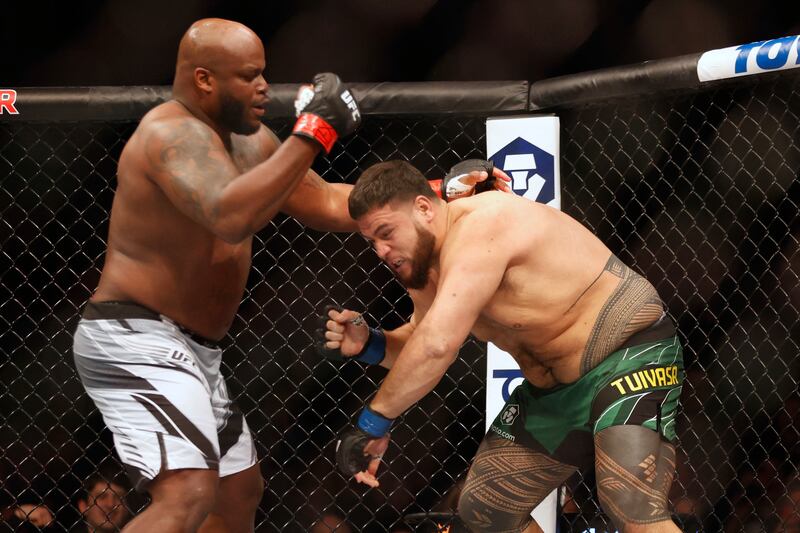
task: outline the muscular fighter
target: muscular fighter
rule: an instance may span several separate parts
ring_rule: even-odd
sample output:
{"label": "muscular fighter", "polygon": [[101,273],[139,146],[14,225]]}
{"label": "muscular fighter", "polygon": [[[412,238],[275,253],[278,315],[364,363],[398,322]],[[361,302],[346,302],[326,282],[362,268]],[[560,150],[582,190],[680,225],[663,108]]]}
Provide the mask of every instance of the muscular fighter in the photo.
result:
{"label": "muscular fighter", "polygon": [[518,532],[529,526],[531,510],[578,469],[596,468],[600,504],[621,531],[679,531],[670,518],[667,500],[675,465],[675,417],[683,376],[682,349],[654,286],[627,266],[581,224],[560,211],[512,195],[490,192],[446,205],[429,192],[425,178],[410,164],[396,161],[376,164],[363,172],[349,198],[350,213],[379,256],[407,288],[415,306],[410,322],[392,332],[369,328],[353,310],[330,310],[323,335],[325,353],[354,358],[390,369],[373,399],[360,415],[355,427],[341,435],[336,458],[341,469],[367,485],[376,486],[379,457],[386,449],[393,420],[433,389],[456,358],[459,348],[470,333],[482,341],[491,341],[514,357],[524,374],[525,382],[516,388],[479,447],[460,496],[458,510],[461,521],[473,532]]}
{"label": "muscular fighter", "polygon": [[217,344],[231,326],[243,293],[251,262],[252,236],[282,210],[317,229],[337,231],[355,229],[345,208],[350,186],[329,184],[308,169],[319,152],[329,150],[338,137],[352,132],[360,123],[360,113],[351,94],[334,74],[317,75],[312,88],[302,90],[295,105],[300,113],[292,135],[282,144],[261,122],[268,100],[268,85],[263,76],[265,57],[262,41],[244,25],[220,19],[205,19],[194,23],[180,40],[172,99],[147,112],[123,149],[118,166],[118,181],[111,212],[107,252],[99,284],[85,310],[74,336],[74,361],[83,383],[113,433],[116,449],[137,488],[149,491],[153,503],[125,527],[127,532],[251,531],[263,486],[251,433],[240,410],[231,399],[220,373],[221,351]]}
{"label": "muscular fighter", "polygon": [[[241,411],[231,399],[220,373],[221,351],[217,343],[229,330],[242,298],[251,263],[253,235],[281,211],[316,229],[330,231],[354,231],[357,227],[346,211],[350,185],[327,183],[309,168],[319,151],[328,152],[338,137],[352,132],[361,123],[357,103],[335,74],[318,74],[312,87],[302,89],[295,104],[299,116],[291,136],[283,143],[261,122],[268,100],[268,85],[263,76],[265,57],[262,41],[246,26],[222,19],[204,19],[193,24],[180,41],[172,99],[147,113],[123,149],[119,162],[117,187],[111,213],[107,252],[99,284],[86,308],[74,336],[74,361],[83,383],[113,433],[116,449],[138,489],[149,491],[153,503],[126,526],[125,532],[251,531],[263,486],[251,433]],[[472,192],[476,181],[487,180],[487,173],[467,174],[446,186],[452,199]],[[502,179],[494,187],[508,189]]]}

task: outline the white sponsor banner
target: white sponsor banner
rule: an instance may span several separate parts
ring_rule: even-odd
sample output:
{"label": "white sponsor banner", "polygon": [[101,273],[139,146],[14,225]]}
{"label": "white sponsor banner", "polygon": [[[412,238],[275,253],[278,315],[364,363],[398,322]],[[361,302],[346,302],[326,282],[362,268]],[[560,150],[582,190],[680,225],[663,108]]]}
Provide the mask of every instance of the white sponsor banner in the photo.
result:
{"label": "white sponsor banner", "polygon": [[[487,118],[487,154],[496,166],[504,170],[512,179],[512,188],[516,194],[534,201],[539,201],[557,209],[561,208],[559,134],[559,119],[555,116],[525,116],[527,117]],[[486,427],[487,431],[512,392],[523,380],[521,371],[512,356],[490,343],[487,348]],[[531,514],[545,533],[555,533],[557,516],[557,491],[553,491]],[[509,420],[516,416],[514,406],[509,406],[508,415]],[[525,231],[525,228],[512,228],[508,231]]]}
{"label": "white sponsor banner", "polygon": [[798,68],[798,37],[796,35],[709,51],[702,54],[697,64],[697,73],[699,81],[704,82],[767,72],[794,68]]}

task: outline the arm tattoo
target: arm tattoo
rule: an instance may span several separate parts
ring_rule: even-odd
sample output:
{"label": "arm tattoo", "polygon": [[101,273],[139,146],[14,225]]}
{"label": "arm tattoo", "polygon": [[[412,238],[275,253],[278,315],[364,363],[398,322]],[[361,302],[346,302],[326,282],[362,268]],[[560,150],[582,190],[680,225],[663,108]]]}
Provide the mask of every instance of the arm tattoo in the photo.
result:
{"label": "arm tattoo", "polygon": [[617,277],[621,280],[601,309],[591,332],[581,360],[581,376],[586,374],[601,362],[604,358],[621,345],[634,333],[643,329],[657,320],[663,312],[663,304],[654,287],[644,278],[629,268],[612,254],[603,270]]}
{"label": "arm tattoo", "polygon": [[214,222],[219,214],[215,202],[218,193],[236,173],[232,162],[226,151],[214,141],[212,132],[187,120],[163,129],[157,135],[151,135],[146,142],[151,143],[147,153],[159,156],[157,160],[151,157],[151,163],[165,179],[163,183],[173,191],[177,199],[176,206],[198,222]]}
{"label": "arm tattoo", "polygon": [[559,486],[577,469],[573,466],[561,463],[544,454],[489,433],[481,444],[463,487],[459,502],[459,517],[475,531],[508,532],[520,532],[530,520],[530,512],[553,490]]}

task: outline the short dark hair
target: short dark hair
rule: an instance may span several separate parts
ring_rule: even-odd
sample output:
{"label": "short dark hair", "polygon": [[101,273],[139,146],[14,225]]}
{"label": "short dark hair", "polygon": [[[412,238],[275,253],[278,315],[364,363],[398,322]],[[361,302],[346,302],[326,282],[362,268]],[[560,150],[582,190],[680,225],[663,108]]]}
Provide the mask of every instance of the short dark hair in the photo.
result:
{"label": "short dark hair", "polygon": [[375,164],[366,169],[359,178],[350,194],[348,202],[349,214],[354,219],[358,219],[374,208],[379,208],[394,200],[407,201],[421,195],[431,198],[437,198],[427,179],[423,176],[421,172],[409,163],[401,160],[394,160]]}
{"label": "short dark hair", "polygon": [[[83,480],[83,487],[84,499],[88,500],[92,492],[98,484],[116,484],[123,488],[126,492],[131,489],[129,481],[120,468],[112,464],[102,464],[98,468]],[[122,493],[120,497],[125,496]]]}

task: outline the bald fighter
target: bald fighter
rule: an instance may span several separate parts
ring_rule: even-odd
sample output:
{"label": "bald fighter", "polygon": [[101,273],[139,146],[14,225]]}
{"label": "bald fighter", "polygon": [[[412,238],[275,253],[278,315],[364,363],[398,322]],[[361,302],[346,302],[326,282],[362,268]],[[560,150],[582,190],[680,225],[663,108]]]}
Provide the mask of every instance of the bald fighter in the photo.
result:
{"label": "bald fighter", "polygon": [[[252,236],[281,211],[319,230],[354,231],[357,227],[346,211],[350,185],[327,183],[309,168],[319,151],[329,152],[337,138],[355,131],[361,119],[356,100],[333,73],[317,75],[313,86],[302,89],[295,104],[299,116],[291,136],[283,143],[260,122],[268,101],[268,85],[263,76],[265,57],[262,41],[246,26],[222,19],[204,19],[193,24],[180,41],[172,99],[146,114],[124,148],[119,161],[117,188],[111,212],[107,254],[98,287],[85,309],[74,338],[75,363],[83,383],[113,433],[117,451],[138,489],[149,491],[153,503],[127,526],[126,531],[251,531],[263,487],[250,430],[220,375],[221,351],[217,343],[229,330],[243,295],[251,261]],[[470,195],[478,182],[493,183],[487,172],[451,173],[440,185],[450,199]],[[508,190],[506,175],[493,187]]]}
{"label": "bald fighter", "polygon": [[602,242],[575,220],[560,211],[512,195],[490,192],[446,205],[430,192],[424,177],[410,164],[396,161],[373,165],[362,174],[349,197],[349,212],[381,258],[408,289],[415,306],[410,322],[392,332],[368,328],[353,310],[330,310],[324,333],[325,352],[390,368],[375,397],[359,415],[356,426],[342,435],[337,448],[337,461],[342,471],[371,486],[378,486],[377,471],[393,420],[433,389],[456,358],[459,349],[468,334],[495,344],[515,357],[525,378],[493,422],[474,459],[459,499],[460,526],[476,532],[519,532],[529,526],[531,510],[578,469],[595,467],[600,503],[621,532],[678,531],[669,514],[667,498],[675,467],[675,416],[683,377],[682,350],[658,293],[650,283],[616,258]]}
{"label": "bald fighter", "polygon": [[230,328],[243,294],[251,262],[252,237],[281,210],[318,229],[338,231],[355,229],[345,207],[350,186],[329,184],[308,169],[320,151],[329,151],[338,137],[351,133],[361,123],[357,102],[335,74],[321,74],[299,94],[296,105],[299,115],[291,136],[283,144],[260,122],[268,102],[268,85],[263,76],[265,57],[262,41],[247,27],[227,20],[207,19],[194,23],[180,40],[172,99],[147,112],[125,146],[118,164],[118,182],[111,212],[108,247],[99,285],[86,308],[74,336],[74,358],[83,383],[114,435],[116,449],[137,488],[149,491],[153,503],[124,529],[130,532],[251,531],[263,488],[253,440],[242,413],[230,397],[220,373],[221,351],[217,344]]}

